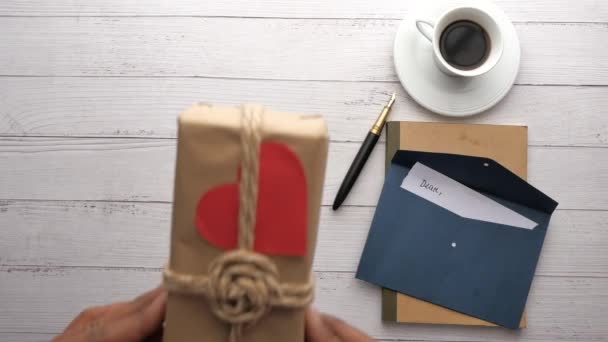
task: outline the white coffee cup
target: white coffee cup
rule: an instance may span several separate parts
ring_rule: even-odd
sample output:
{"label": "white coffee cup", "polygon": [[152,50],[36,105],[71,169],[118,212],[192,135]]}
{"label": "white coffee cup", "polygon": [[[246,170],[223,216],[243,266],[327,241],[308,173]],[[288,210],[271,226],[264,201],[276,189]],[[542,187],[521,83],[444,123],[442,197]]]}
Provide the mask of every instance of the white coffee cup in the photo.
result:
{"label": "white coffee cup", "polygon": [[[491,13],[481,8],[475,7],[457,7],[449,10],[442,14],[435,22],[432,20],[416,20],[416,25],[419,32],[427,39],[431,42],[435,61],[440,70],[450,76],[471,77],[479,76],[484,74],[491,70],[498,62],[502,56],[503,50],[503,35],[499,26]],[[446,61],[442,55],[440,48],[440,39],[443,32],[449,25],[459,21],[470,21],[475,23],[482,27],[486,32],[489,40],[489,51],[484,61],[478,66],[473,69],[461,69],[453,66]]]}

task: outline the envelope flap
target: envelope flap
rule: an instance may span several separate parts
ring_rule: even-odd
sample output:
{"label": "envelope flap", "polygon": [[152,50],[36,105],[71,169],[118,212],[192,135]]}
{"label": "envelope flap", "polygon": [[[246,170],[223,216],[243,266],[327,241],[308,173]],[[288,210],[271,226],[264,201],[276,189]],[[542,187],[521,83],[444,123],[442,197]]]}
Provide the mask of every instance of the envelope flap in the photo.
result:
{"label": "envelope flap", "polygon": [[471,188],[497,197],[535,209],[548,214],[552,214],[558,203],[492,159],[462,155],[414,151],[400,150],[394,156],[392,162],[410,169],[417,161]]}

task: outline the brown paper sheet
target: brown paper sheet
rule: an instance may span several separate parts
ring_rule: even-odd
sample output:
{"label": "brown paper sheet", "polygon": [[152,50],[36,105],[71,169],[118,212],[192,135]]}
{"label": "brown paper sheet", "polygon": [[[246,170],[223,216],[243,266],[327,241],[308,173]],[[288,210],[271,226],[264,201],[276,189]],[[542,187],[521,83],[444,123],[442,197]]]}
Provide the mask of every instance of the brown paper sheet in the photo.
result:
{"label": "brown paper sheet", "polygon": [[[412,122],[389,122],[387,126],[387,149],[386,154],[387,168],[396,150],[415,150],[419,151],[458,154],[491,158],[504,166],[525,180],[527,176],[527,126],[487,125],[436,123]],[[451,324],[463,325],[496,326],[495,324],[399,293],[383,288],[383,319],[407,323]],[[525,312],[520,323],[520,329],[526,326]]]}
{"label": "brown paper sheet", "polygon": [[[237,183],[237,170],[240,160],[240,108],[197,105],[180,114],[179,121],[171,241],[170,267],[178,272],[193,274],[206,274],[208,264],[223,251],[206,242],[198,233],[194,225],[195,209],[200,196],[215,186],[227,183]],[[279,142],[289,147],[300,158],[307,181],[308,229],[306,257],[291,257],[271,256],[279,270],[281,282],[305,283],[310,277],[315,247],[328,145],[327,129],[324,120],[320,117],[266,111],[263,120],[263,141]],[[204,298],[171,293],[168,298],[164,342],[228,341],[229,326],[215,318],[209,310]],[[290,310],[274,309],[251,329],[245,330],[242,342],[304,342],[304,310]]]}

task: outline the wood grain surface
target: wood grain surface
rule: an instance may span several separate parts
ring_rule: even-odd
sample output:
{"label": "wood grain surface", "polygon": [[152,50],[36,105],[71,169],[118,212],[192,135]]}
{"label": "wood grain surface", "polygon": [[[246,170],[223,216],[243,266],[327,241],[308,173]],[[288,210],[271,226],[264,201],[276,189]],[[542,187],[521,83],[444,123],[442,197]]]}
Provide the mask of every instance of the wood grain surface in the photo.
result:
{"label": "wood grain surface", "polygon": [[[324,20],[302,19],[214,18],[135,17],[131,18],[67,17],[0,17],[0,24],[4,32],[0,37],[0,46],[5,46],[0,57],[0,75],[91,76],[220,77],[224,78],[361,81],[397,81],[392,61],[392,47],[399,20],[349,19],[328,19]],[[608,51],[601,47],[608,32],[608,26],[602,24],[544,23],[516,23],[522,50],[522,59],[517,84],[541,84],[608,85]]]}
{"label": "wood grain surface", "polygon": [[263,103],[274,109],[324,115],[328,123],[331,141],[362,141],[376,112],[384,105],[392,92],[397,90],[398,98],[390,116],[390,120],[435,121],[528,125],[531,145],[572,146],[608,146],[608,87],[544,86],[515,86],[505,99],[489,112],[466,119],[445,118],[431,113],[416,105],[397,82],[351,82],[285,81],[198,78],[140,78],[0,77],[0,136],[50,136],[174,138],[176,134],[176,119],[178,114],[193,103],[201,101],[215,104],[236,105],[245,102]]}
{"label": "wood grain surface", "polygon": [[[232,105],[257,101],[279,110],[324,114],[332,136],[315,265],[318,280],[316,306],[351,323],[382,341],[474,342],[489,341],[608,341],[608,140],[608,8],[604,0],[496,0],[514,22],[522,45],[522,66],[515,86],[502,103],[484,114],[464,119],[446,119],[422,109],[400,88],[392,64],[392,42],[401,18],[419,3],[415,0],[293,0],[227,1],[163,0],[148,2],[133,0],[0,0],[0,259],[0,341],[19,342],[48,341],[85,307],[129,298],[157,284],[168,253],[177,114],[195,101]],[[529,181],[561,203],[551,223],[527,307],[529,327],[521,331],[467,327],[389,324],[380,322],[380,290],[353,277],[382,184],[384,164],[384,142],[379,143],[345,205],[338,213],[328,208],[340,182],[370,125],[391,92],[398,90],[398,99],[390,119],[527,125],[529,129]]]}
{"label": "wood grain surface", "polygon": [[[157,0],[153,5],[144,5],[138,0],[91,0],[87,1],[59,0],[48,1],[40,0],[3,0],[0,4],[0,15],[9,16],[169,16],[238,17],[275,18],[312,18],[316,19],[337,18],[375,18],[400,19],[414,7],[419,2],[415,0],[378,0],[374,1],[364,0],[292,0],[288,2],[275,0],[263,0],[253,1],[247,0],[213,1],[205,2],[204,7],[199,0]],[[497,0],[496,3],[515,21],[558,22],[608,22],[608,9],[602,0],[538,0],[532,1],[510,0]]]}

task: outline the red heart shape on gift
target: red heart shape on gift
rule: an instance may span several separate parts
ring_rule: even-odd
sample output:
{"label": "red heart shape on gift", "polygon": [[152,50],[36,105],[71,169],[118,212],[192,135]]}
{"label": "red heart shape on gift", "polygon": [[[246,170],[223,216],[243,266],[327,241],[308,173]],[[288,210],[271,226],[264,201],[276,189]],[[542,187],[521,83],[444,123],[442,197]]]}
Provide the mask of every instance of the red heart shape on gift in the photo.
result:
{"label": "red heart shape on gift", "polygon": [[[260,155],[258,189],[258,198],[255,231],[254,250],[264,254],[295,256],[304,256],[307,252],[307,195],[306,178],[301,164],[297,156],[283,144],[267,142],[260,145]],[[200,235],[213,245],[223,249],[233,249],[237,247],[238,222],[238,183],[231,183],[218,186],[210,190],[201,197],[197,205],[195,223]]]}

